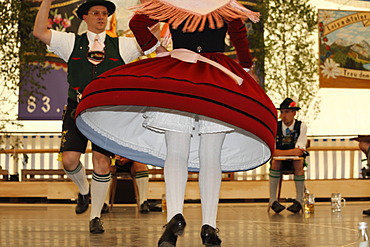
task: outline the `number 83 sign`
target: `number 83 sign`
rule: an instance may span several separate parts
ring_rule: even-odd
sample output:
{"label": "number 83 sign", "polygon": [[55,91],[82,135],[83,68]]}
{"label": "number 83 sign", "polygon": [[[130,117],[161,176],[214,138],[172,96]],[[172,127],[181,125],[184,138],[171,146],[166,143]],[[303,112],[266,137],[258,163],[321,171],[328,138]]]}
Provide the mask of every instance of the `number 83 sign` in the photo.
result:
{"label": "number 83 sign", "polygon": [[25,93],[30,91],[32,89],[27,85],[21,85],[19,94],[20,96],[18,112],[19,120],[62,120],[63,109],[67,102],[68,92],[67,73],[63,69],[57,70],[52,70],[43,76],[43,80],[39,80],[39,84],[45,88],[40,91],[37,95],[32,95],[24,97]]}

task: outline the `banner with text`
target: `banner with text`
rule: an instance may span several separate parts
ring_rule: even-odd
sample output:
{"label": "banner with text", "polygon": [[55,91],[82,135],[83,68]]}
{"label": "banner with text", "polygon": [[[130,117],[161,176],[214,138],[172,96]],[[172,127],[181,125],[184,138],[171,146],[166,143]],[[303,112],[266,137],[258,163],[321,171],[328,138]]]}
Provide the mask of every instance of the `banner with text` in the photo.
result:
{"label": "banner with text", "polygon": [[319,41],[320,87],[343,88],[370,88],[370,12],[341,11],[337,10],[318,10],[319,20]]}

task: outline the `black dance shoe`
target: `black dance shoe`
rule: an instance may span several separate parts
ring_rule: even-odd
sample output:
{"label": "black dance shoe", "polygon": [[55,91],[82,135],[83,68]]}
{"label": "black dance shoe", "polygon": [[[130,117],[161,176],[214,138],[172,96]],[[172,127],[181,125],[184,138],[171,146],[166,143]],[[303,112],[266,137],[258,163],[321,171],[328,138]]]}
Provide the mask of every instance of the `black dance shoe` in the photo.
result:
{"label": "black dance shoe", "polygon": [[75,210],[76,214],[81,214],[85,212],[88,209],[90,200],[90,193],[86,194],[88,195],[83,195],[79,193],[78,195],[77,204]]}
{"label": "black dance shoe", "polygon": [[221,240],[217,234],[218,233],[218,229],[216,229],[208,225],[203,225],[201,231],[202,244],[206,246],[221,246]]}
{"label": "black dance shoe", "polygon": [[177,237],[182,235],[184,231],[186,224],[185,220],[182,214],[179,213],[174,216],[165,227],[165,230],[158,242],[158,247],[172,247],[176,246]]}
{"label": "black dance shoe", "polygon": [[104,229],[101,221],[100,218],[96,217],[90,221],[90,232],[93,234],[99,234],[104,233]]}
{"label": "black dance shoe", "polygon": [[363,214],[370,216],[370,209],[366,210],[363,210]]}
{"label": "black dance shoe", "polygon": [[148,214],[150,211],[150,206],[148,202],[149,201],[144,201],[140,206],[140,213],[143,214]]}
{"label": "black dance shoe", "polygon": [[293,213],[297,213],[302,210],[303,210],[301,203],[297,202],[299,201],[294,200],[293,204],[287,208],[287,210]]}
{"label": "black dance shoe", "polygon": [[110,209],[108,204],[106,203],[104,203],[102,209],[101,210],[101,214],[106,214],[110,212]]}
{"label": "black dance shoe", "polygon": [[275,213],[279,213],[285,209],[285,206],[284,206],[277,201],[274,201],[271,206],[271,208]]}

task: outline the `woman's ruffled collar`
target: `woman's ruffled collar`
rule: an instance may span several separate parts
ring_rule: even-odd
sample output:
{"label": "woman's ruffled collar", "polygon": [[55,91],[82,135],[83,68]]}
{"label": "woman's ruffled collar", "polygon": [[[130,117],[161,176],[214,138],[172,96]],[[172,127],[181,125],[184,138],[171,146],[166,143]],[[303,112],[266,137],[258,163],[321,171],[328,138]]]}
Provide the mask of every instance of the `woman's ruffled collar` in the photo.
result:
{"label": "woman's ruffled collar", "polygon": [[166,21],[175,29],[184,22],[184,26],[182,31],[186,32],[203,31],[206,22],[208,22],[209,27],[213,29],[220,28],[224,25],[224,21],[230,21],[236,19],[246,20],[249,19],[254,22],[258,22],[260,14],[252,11],[246,8],[235,0],[200,0],[196,1],[176,0],[150,0],[140,5],[132,7],[131,9],[135,9],[135,14],[143,14],[149,16],[149,18],[160,21]]}

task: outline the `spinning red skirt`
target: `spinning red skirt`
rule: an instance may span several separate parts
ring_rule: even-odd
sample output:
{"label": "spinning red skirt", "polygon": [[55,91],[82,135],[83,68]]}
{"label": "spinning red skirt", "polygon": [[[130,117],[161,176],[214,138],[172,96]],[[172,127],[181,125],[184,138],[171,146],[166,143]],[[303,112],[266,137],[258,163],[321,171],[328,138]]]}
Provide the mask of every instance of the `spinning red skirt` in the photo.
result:
{"label": "spinning red skirt", "polygon": [[[218,68],[206,62],[188,63],[169,56],[145,59],[110,70],[91,82],[84,90],[82,99],[78,106],[76,114],[78,127],[84,135],[97,145],[113,153],[148,164],[163,167],[166,154],[166,148],[164,134],[153,131],[142,126],[144,113],[152,107],[171,109],[198,114],[213,118],[232,126],[234,131],[226,135],[221,155],[222,171],[240,171],[253,169],[267,162],[271,156],[274,148],[277,125],[276,109],[263,90],[247,72],[230,58],[221,53],[200,53],[205,57],[220,64],[244,80],[240,86],[228,75]],[[191,148],[189,160],[189,171],[198,171],[199,167],[198,150],[200,138],[195,127],[191,143]]]}

